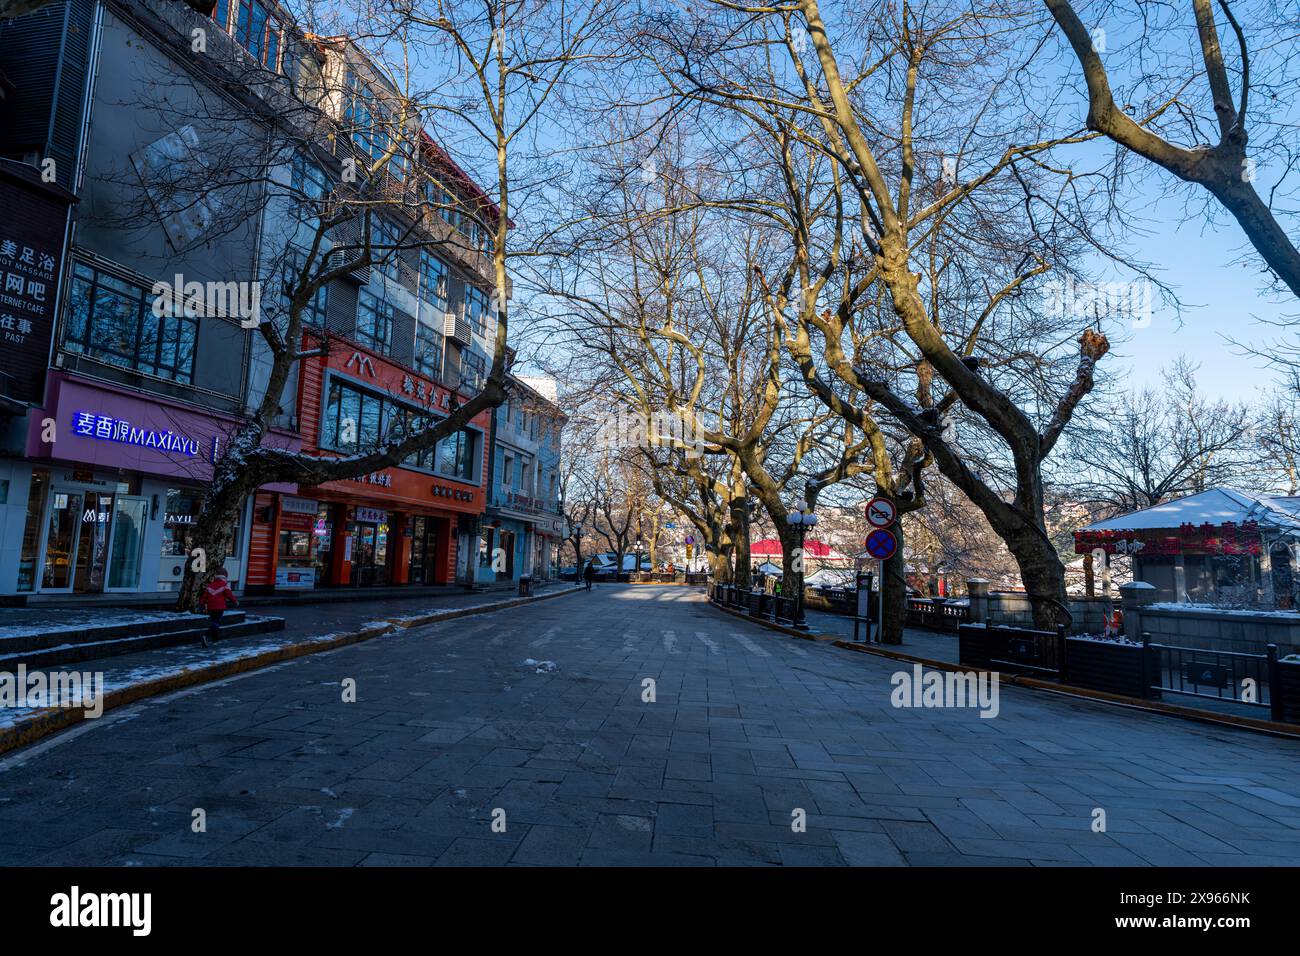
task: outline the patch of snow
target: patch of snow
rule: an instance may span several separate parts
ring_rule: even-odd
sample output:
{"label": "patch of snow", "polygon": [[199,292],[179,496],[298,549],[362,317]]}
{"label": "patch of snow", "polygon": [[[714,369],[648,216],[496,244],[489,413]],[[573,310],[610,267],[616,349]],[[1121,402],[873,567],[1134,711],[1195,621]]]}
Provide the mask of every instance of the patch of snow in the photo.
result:
{"label": "patch of snow", "polygon": [[1069,640],[1082,640],[1097,643],[1115,644],[1126,646],[1141,646],[1140,642],[1133,641],[1125,637],[1121,636],[1108,637],[1104,635],[1092,634],[1082,634],[1080,635],[1069,635]]}
{"label": "patch of snow", "polygon": [[1247,616],[1266,617],[1289,620],[1300,623],[1300,611],[1293,610],[1230,608],[1207,604],[1168,602],[1158,602],[1144,606],[1143,610],[1176,611],[1219,614],[1233,616]]}
{"label": "patch of snow", "polygon": [[340,829],[355,812],[353,808],[345,808],[340,811],[338,818],[334,822],[327,824],[327,829]]}

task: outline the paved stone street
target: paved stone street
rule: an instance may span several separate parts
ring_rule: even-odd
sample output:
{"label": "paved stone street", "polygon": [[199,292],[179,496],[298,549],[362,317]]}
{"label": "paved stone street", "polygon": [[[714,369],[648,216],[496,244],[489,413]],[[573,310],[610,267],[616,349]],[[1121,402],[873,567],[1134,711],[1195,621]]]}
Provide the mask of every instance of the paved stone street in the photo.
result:
{"label": "paved stone street", "polygon": [[[0,760],[0,862],[7,864],[214,865],[284,864],[783,865],[1293,865],[1300,864],[1300,744],[1003,686],[998,717],[983,720],[976,709],[896,709],[889,701],[897,662],[784,636],[717,612],[695,588],[606,585],[549,601],[416,629],[127,708]],[[642,702],[644,679],[655,680],[656,701]],[[206,814],[206,833],[191,832],[196,809]],[[356,681],[356,703],[342,702],[347,680]],[[1092,832],[1097,809],[1105,812],[1106,832]],[[800,810],[807,814],[804,833],[791,828]]]}

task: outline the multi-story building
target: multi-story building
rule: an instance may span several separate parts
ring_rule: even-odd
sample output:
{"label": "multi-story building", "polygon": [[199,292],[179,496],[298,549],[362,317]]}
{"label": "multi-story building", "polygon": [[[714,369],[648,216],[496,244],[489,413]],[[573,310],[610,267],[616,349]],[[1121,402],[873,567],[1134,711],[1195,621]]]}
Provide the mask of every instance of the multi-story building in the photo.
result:
{"label": "multi-story building", "polygon": [[[47,600],[77,595],[166,592],[178,588],[202,491],[223,443],[264,393],[270,361],[256,323],[247,324],[248,287],[273,317],[283,295],[264,277],[290,265],[317,225],[298,199],[323,195],[353,167],[386,155],[395,130],[414,147],[397,149],[383,178],[391,194],[428,199],[385,204],[372,219],[371,242],[392,250],[321,289],[308,308],[304,353],[288,383],[268,442],[325,458],[355,453],[410,417],[445,414],[481,386],[492,350],[490,230],[499,214],[489,198],[419,126],[392,121],[394,92],[349,40],[305,35],[278,6],[258,0],[64,0],[0,26],[0,157],[0,190],[21,190],[39,214],[9,220],[0,239],[0,271],[23,282],[22,296],[0,301],[0,328],[8,345],[0,413],[9,415],[0,468],[0,594]],[[459,434],[402,465],[351,481],[265,487],[250,499],[230,541],[228,568],[237,586],[255,589],[474,582],[492,416],[484,412]],[[359,226],[349,222],[325,242],[356,246]],[[192,282],[209,294],[196,301],[188,291]]]}
{"label": "multi-story building", "polygon": [[557,405],[556,385],[553,379],[511,376],[508,400],[495,410],[492,429],[492,445],[488,503],[478,543],[477,583],[484,585],[515,581],[523,574],[538,580],[556,576],[555,554],[562,532],[558,500],[561,435],[565,417]]}

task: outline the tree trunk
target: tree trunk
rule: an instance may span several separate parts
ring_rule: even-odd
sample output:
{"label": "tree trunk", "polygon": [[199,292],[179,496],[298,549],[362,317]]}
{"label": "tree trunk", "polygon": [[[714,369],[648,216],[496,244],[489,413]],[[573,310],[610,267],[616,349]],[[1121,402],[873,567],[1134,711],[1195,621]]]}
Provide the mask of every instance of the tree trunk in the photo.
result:
{"label": "tree trunk", "polygon": [[730,551],[725,552],[707,551],[706,556],[715,584],[730,584],[732,580],[730,557]]}
{"label": "tree trunk", "polygon": [[225,545],[231,536],[247,496],[256,491],[256,484],[240,477],[218,488],[212,487],[206,492],[192,540],[191,553],[186,556],[185,570],[175,609],[182,612],[197,610],[200,591],[230,556],[225,553]]}
{"label": "tree trunk", "polygon": [[750,557],[750,537],[748,511],[745,498],[732,500],[732,507],[735,514],[736,535],[735,536],[733,584],[743,589],[751,588]]}
{"label": "tree trunk", "polygon": [[1054,631],[1058,624],[1070,624],[1064,580],[1064,566],[1055,548],[1044,534],[1037,533],[1031,527],[1008,533],[1004,538],[1016,561],[1030,602],[1035,628]]}

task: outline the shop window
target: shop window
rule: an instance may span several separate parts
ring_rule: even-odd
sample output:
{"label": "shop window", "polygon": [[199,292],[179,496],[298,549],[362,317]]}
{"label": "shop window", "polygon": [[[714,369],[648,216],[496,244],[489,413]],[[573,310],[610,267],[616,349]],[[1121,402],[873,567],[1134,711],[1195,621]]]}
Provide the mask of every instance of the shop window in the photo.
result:
{"label": "shop window", "polygon": [[131,589],[140,585],[140,569],[144,546],[145,530],[148,519],[149,503],[143,498],[119,496],[114,503],[106,582],[107,589]]}
{"label": "shop window", "polygon": [[[194,533],[201,509],[202,491],[190,488],[168,488],[165,495],[162,517],[163,523],[161,554],[163,558],[187,558],[194,547]],[[228,560],[236,556],[239,536],[239,524],[237,519],[225,541],[223,549]],[[179,589],[180,581],[169,577],[159,580],[158,591],[173,591]],[[174,562],[163,562],[164,568],[172,566]]]}
{"label": "shop window", "polygon": [[84,354],[97,360],[150,375],[188,384],[192,382],[197,336],[197,317],[169,307],[161,317],[154,314],[153,299],[145,289],[79,262],[75,267],[70,291],[68,315],[64,330],[63,346],[67,351]]}
{"label": "shop window", "polygon": [[492,544],[493,540],[494,529],[485,526],[480,533],[479,548],[479,559],[478,563],[480,568],[490,568],[493,548]]}
{"label": "shop window", "polygon": [[499,547],[503,554],[504,560],[504,567],[497,569],[496,574],[498,580],[508,580],[513,578],[516,553],[516,536],[514,532],[502,530],[499,534]]}
{"label": "shop window", "polygon": [[332,579],[331,569],[333,550],[333,506],[325,504],[319,508],[313,529],[314,547],[313,559],[315,571],[314,582],[319,585],[330,583]]}
{"label": "shop window", "polygon": [[33,469],[29,493],[26,520],[21,547],[17,588],[18,592],[31,592],[35,589],[36,570],[39,559],[40,540],[45,506],[50,486],[50,473],[44,469]]}

